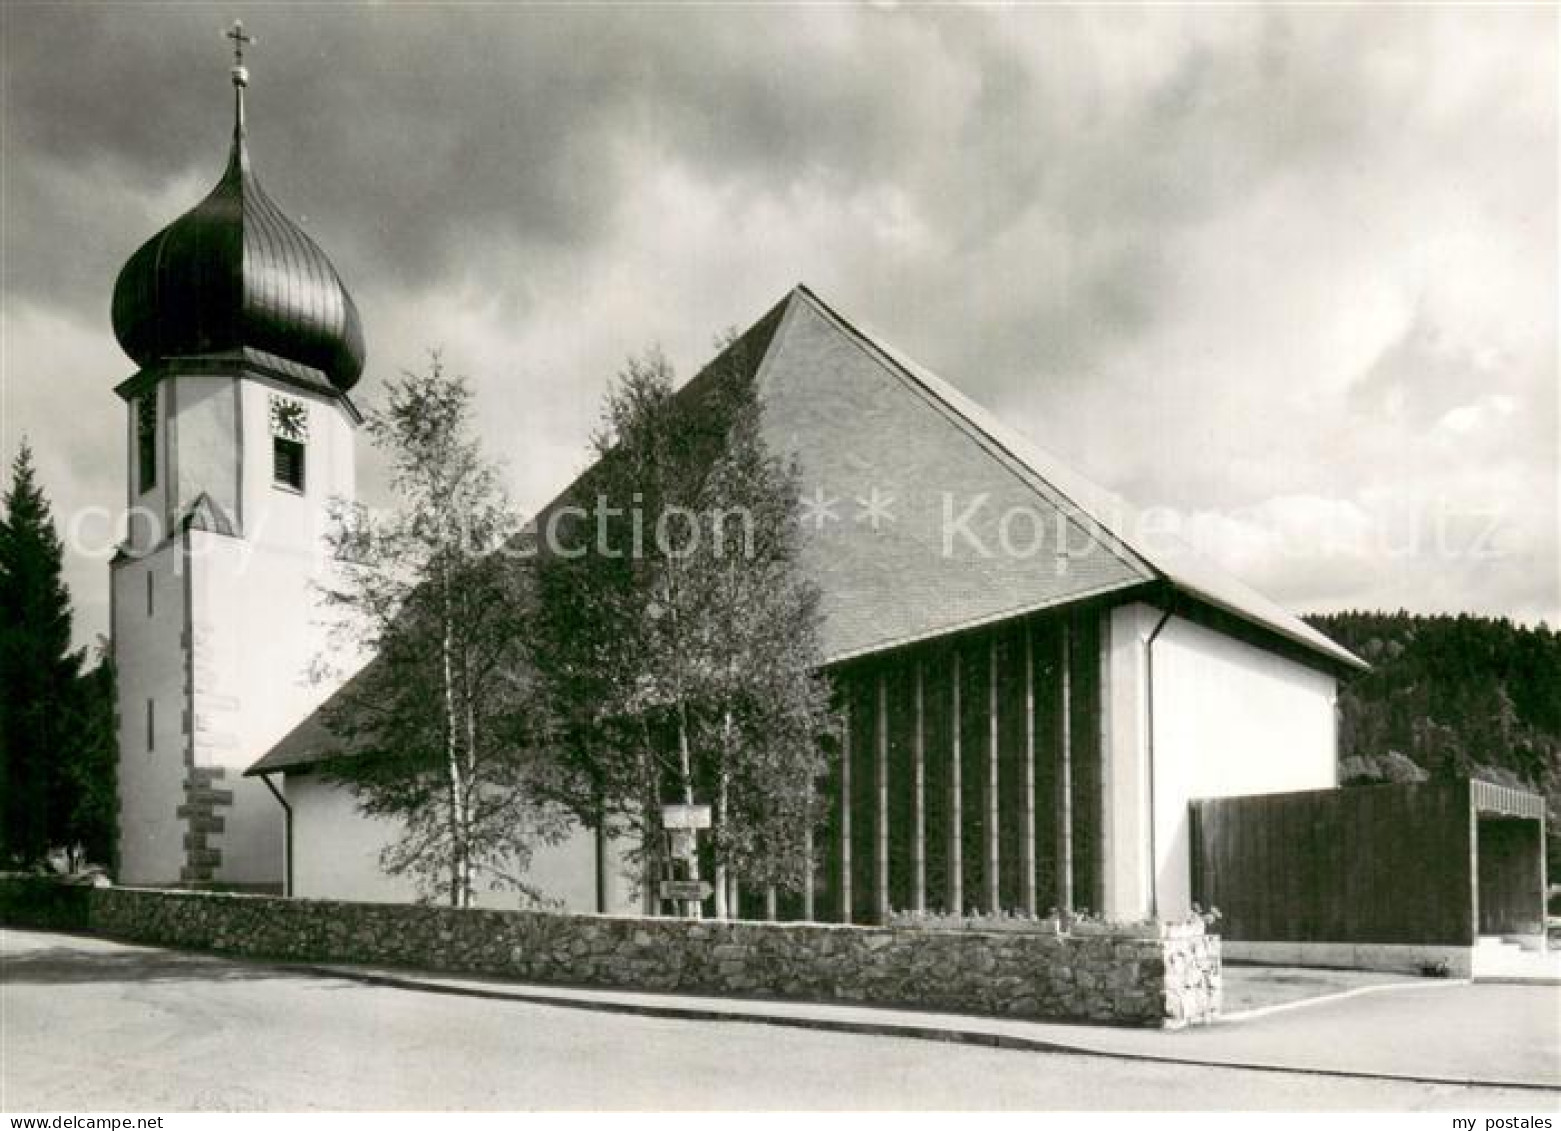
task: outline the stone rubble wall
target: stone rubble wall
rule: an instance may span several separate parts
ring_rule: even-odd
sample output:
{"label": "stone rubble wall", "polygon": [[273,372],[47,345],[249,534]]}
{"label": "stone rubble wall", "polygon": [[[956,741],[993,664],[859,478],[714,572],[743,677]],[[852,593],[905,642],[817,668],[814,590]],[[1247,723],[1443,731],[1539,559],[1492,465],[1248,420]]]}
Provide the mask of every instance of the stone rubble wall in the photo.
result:
{"label": "stone rubble wall", "polygon": [[113,938],[256,958],[401,966],[559,984],[883,1005],[1016,1017],[1169,1028],[1210,1021],[1219,1011],[1221,980],[1219,938],[1182,926],[1133,933],[1061,935],[588,915],[306,900],[203,892],[102,888],[89,893],[88,927]]}

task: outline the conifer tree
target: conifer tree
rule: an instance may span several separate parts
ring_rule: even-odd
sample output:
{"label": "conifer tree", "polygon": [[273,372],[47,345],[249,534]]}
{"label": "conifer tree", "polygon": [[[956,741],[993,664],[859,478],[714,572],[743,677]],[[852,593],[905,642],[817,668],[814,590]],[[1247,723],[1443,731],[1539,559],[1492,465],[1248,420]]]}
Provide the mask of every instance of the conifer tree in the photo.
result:
{"label": "conifer tree", "polygon": [[99,638],[96,664],[77,678],[73,687],[68,744],[63,753],[63,841],[73,869],[83,863],[102,864],[112,871],[117,865],[117,789],[118,745],[116,711],[117,676],[108,640]]}
{"label": "conifer tree", "polygon": [[0,686],[5,690],[0,702],[0,856],[17,865],[33,865],[45,859],[51,847],[63,842],[69,809],[63,765],[81,656],[70,649],[72,615],[69,595],[62,576],[63,550],[48,501],[37,482],[31,448],[24,442],[14,461],[0,519]]}

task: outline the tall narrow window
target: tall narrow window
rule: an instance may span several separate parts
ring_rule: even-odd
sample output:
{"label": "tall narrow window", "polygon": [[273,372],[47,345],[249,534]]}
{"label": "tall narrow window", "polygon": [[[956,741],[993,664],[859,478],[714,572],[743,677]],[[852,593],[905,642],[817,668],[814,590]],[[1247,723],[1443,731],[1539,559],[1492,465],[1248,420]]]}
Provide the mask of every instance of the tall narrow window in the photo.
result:
{"label": "tall narrow window", "polygon": [[146,748],[149,753],[155,749],[155,701],[149,697],[146,702]]}
{"label": "tall narrow window", "polygon": [[153,575],[150,571],[145,574],[146,596],[146,613],[149,618],[153,616],[155,612],[154,595],[154,579]]}
{"label": "tall narrow window", "polygon": [[141,395],[136,401],[137,445],[137,460],[139,489],[142,494],[153,488],[157,481],[156,444],[157,422],[157,392],[153,389]]}
{"label": "tall narrow window", "polygon": [[302,492],[305,488],[306,464],[306,444],[308,429],[307,409],[304,404],[284,397],[272,396],[270,402],[270,416],[273,441],[273,480],[276,485]]}

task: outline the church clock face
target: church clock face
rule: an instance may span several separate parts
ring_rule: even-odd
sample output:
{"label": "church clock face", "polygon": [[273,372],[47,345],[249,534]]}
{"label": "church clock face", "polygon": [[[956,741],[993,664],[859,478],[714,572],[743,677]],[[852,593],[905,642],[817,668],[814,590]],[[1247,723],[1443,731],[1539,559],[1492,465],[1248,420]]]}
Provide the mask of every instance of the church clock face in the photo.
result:
{"label": "church clock face", "polygon": [[272,430],[275,435],[301,442],[306,438],[308,428],[307,409],[302,403],[274,395],[270,402],[270,411]]}

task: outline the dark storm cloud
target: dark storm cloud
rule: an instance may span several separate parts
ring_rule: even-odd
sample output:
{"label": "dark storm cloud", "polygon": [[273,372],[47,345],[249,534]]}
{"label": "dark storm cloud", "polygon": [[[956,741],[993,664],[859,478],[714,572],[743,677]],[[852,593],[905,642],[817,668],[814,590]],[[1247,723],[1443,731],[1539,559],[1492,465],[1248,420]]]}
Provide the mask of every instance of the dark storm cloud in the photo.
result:
{"label": "dark storm cloud", "polygon": [[[820,176],[844,193],[863,180],[900,177],[919,106],[881,78],[926,49],[930,33],[914,26],[880,37],[840,14],[818,18],[840,26],[811,35],[793,11],[734,12],[724,18],[668,9],[338,8],[262,9],[250,23],[262,41],[251,53],[250,140],[261,175],[296,214],[330,217],[331,245],[362,270],[418,287],[438,283],[496,241],[550,252],[590,242],[623,194],[632,192],[642,162],[673,160],[783,196],[796,178]],[[24,202],[46,206],[49,176],[92,153],[106,178],[149,192],[178,171],[219,171],[229,118],[220,17],[202,20],[184,9],[60,6],[30,11],[7,33],[7,62],[13,69],[10,143],[45,183]]]}
{"label": "dark storm cloud", "polygon": [[[1044,23],[1055,35],[1016,37],[992,14],[762,10],[419,8],[261,8],[250,21],[262,41],[252,52],[251,135],[256,158],[273,191],[297,213],[329,218],[332,245],[362,270],[417,286],[441,281],[495,241],[549,252],[589,242],[649,162],[677,161],[744,193],[784,197],[796,183],[816,181],[842,197],[874,184],[896,186],[966,254],[1000,240],[1021,215],[1041,207],[1058,212],[1085,246],[1118,232],[1118,245],[1101,257],[1114,278],[1092,284],[1119,322],[1141,320],[1145,301],[1131,293],[1158,282],[1144,243],[1163,225],[1194,221],[1306,146],[1345,143],[1350,85],[1313,59],[1290,60],[1272,46],[1194,44],[1140,90],[1111,91],[1112,77],[1056,57],[1120,35],[1124,23],[1058,14]],[[45,202],[50,176],[92,154],[103,180],[122,179],[129,190],[153,191],[176,171],[219,173],[229,118],[218,10],[60,4],[13,20],[5,44],[12,75],[9,142],[40,183],[30,205]],[[1285,38],[1282,20],[1262,20],[1261,43]]]}
{"label": "dark storm cloud", "polygon": [[[1084,363],[1103,336],[1134,332],[1153,317],[1156,293],[1167,284],[1161,237],[1258,188],[1260,180],[1322,151],[1352,152],[1360,83],[1337,63],[1362,24],[1389,33],[1410,22],[1402,15],[1365,16],[1298,44],[1289,18],[1275,12],[1252,18],[1252,35],[1212,40],[1171,34],[1162,53],[1169,65],[1124,72],[1135,60],[1098,66],[1097,49],[1142,33],[1144,18],[1058,11],[1031,15],[1027,35],[995,13],[831,10],[292,6],[253,12],[251,144],[267,186],[293,213],[327,226],[324,241],[349,277],[418,292],[492,265],[488,286],[518,304],[529,298],[525,256],[552,261],[590,245],[648,169],[674,161],[746,198],[784,198],[802,184],[845,198],[876,186],[896,190],[973,270],[1036,213],[1064,220],[1067,240],[1022,285],[1014,310],[987,309],[997,375]],[[8,145],[26,171],[17,180],[18,210],[68,223],[67,211],[90,207],[67,175],[91,154],[94,186],[119,181],[131,192],[154,193],[179,172],[216,179],[229,117],[219,9],[61,4],[14,19],[5,39],[12,100]],[[146,233],[127,227],[67,263],[50,253],[49,223],[16,232],[10,287],[97,312],[105,269]],[[925,294],[945,307],[962,287],[958,273],[927,271]]]}

